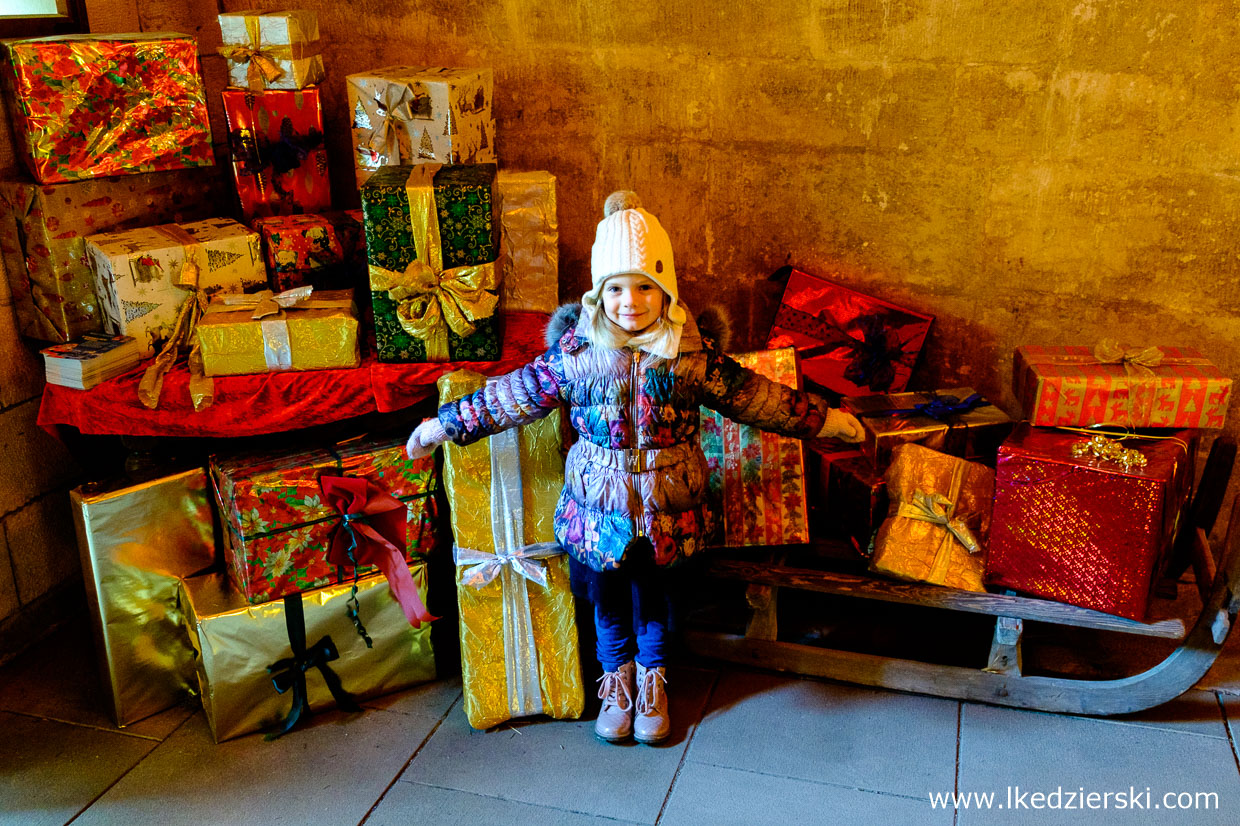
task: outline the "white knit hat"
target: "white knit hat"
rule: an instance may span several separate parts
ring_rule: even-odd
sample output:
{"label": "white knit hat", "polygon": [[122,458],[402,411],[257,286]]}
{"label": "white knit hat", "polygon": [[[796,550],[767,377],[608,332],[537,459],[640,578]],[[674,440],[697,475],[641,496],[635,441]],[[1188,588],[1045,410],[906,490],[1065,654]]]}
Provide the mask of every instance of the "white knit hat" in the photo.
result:
{"label": "white knit hat", "polygon": [[627,274],[645,275],[657,284],[670,297],[665,317],[675,325],[682,325],[686,319],[685,311],[679,303],[672,248],[670,238],[655,216],[642,209],[637,195],[630,191],[617,191],[608,196],[604,204],[604,219],[598,223],[591,259],[592,288],[582,298],[583,304],[592,309],[598,305],[603,282],[611,276]]}

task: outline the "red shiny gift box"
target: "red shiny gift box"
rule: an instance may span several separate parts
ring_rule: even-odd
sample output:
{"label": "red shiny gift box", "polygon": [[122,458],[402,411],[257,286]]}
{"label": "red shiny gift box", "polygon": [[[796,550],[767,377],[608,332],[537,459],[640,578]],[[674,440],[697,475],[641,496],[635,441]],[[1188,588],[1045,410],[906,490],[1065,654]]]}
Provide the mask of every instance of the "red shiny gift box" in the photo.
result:
{"label": "red shiny gift box", "polygon": [[808,380],[843,395],[904,391],[934,318],[793,269],[789,278],[768,339],[768,348],[794,346],[800,356],[803,375]]}
{"label": "red shiny gift box", "polygon": [[361,209],[311,214],[272,216],[256,220],[253,227],[261,235],[271,288],[277,292],[308,285],[320,290],[350,289],[368,283]]}
{"label": "red shiny gift box", "polygon": [[305,89],[256,92],[228,88],[222,93],[225,113],[228,124],[233,169],[244,222],[248,223],[255,217],[320,212],[331,208],[327,156],[324,144],[322,112],[319,89],[311,87]]}
{"label": "red shiny gift box", "polygon": [[1089,454],[1074,456],[1073,447],[1090,442],[1090,436],[1056,429],[1036,428],[1023,422],[999,449],[993,518],[986,563],[985,583],[1140,621],[1145,617],[1151,585],[1163,557],[1172,544],[1179,515],[1191,491],[1196,440],[1193,431],[1170,431],[1172,438],[1124,440],[1120,449],[1136,451],[1147,464],[1130,467]]}
{"label": "red shiny gift box", "polygon": [[[355,440],[330,448],[212,459],[211,470],[225,527],[225,557],[231,578],[250,604],[266,603],[286,595],[351,579],[355,570],[350,566],[339,567],[329,560],[345,521],[321,480],[325,477],[350,477],[371,481],[377,489],[376,502],[385,494],[403,505],[406,532],[401,567],[416,562],[436,548],[435,492],[440,483],[432,458],[410,460],[405,456],[403,440]],[[355,566],[359,577],[375,571],[374,563]],[[382,517],[376,506],[367,509],[371,523]]]}

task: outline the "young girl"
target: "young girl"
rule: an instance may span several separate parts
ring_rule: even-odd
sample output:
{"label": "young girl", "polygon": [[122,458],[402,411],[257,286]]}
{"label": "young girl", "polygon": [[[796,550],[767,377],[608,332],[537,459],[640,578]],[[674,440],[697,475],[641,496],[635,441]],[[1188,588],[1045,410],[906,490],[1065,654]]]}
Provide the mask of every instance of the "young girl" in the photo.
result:
{"label": "young girl", "polygon": [[569,553],[574,592],[588,597],[594,607],[598,658],[603,669],[595,734],[604,741],[659,743],[669,735],[665,671],[674,566],[701,550],[712,519],[706,507],[707,467],[698,437],[700,404],[739,422],[795,437],[834,437],[851,442],[860,440],[861,427],[852,415],[831,408],[820,398],[765,379],[725,356],[726,331],[716,313],[704,313],[697,322],[679,301],[670,239],[655,217],[643,209],[633,192],[616,192],[607,199],[592,250],[592,287],[579,304],[559,308],[547,331],[548,350],[532,362],[471,395],[440,407],[438,419],[428,419],[415,429],[406,448],[411,457],[425,456],[448,438],[462,445],[545,416],[567,401],[572,425],[581,437],[568,452],[564,487],[554,517],[556,538]]}

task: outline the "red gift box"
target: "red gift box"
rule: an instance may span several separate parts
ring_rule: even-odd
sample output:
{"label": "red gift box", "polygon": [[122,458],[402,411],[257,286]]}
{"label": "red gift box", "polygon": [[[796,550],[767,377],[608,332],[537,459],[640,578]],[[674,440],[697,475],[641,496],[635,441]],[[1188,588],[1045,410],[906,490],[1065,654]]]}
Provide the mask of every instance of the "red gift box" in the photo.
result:
{"label": "red gift box", "polygon": [[[353,441],[328,449],[250,455],[212,460],[211,471],[225,525],[225,557],[231,578],[251,604],[266,603],[289,594],[340,582],[353,577],[354,566],[337,566],[330,559],[333,544],[340,546],[343,517],[333,503],[331,486],[321,483],[322,477],[356,477],[373,483],[377,493],[389,495],[405,505],[405,564],[412,564],[435,549],[437,539],[435,494],[439,481],[432,457],[413,461],[405,457],[403,440]],[[373,565],[357,565],[356,574],[361,577],[376,570]],[[383,518],[372,515],[368,521]]]}
{"label": "red gift box", "polygon": [[[736,423],[709,409],[701,408],[701,441],[709,472],[708,482],[721,531],[716,541],[729,547],[802,543],[810,541],[805,486],[805,455],[802,441]],[[772,380],[800,390],[795,351],[786,349],[752,352],[734,357],[740,364]]]}
{"label": "red gift box", "polygon": [[843,395],[860,395],[879,392],[899,392],[904,390],[934,318],[793,269],[789,278],[768,339],[768,347],[794,346],[800,356],[803,375],[806,379]]}
{"label": "red gift box", "polygon": [[994,510],[984,578],[987,583],[1140,621],[1145,617],[1151,585],[1162,559],[1174,540],[1178,517],[1189,495],[1193,478],[1194,432],[1181,430],[1170,438],[1125,440],[1123,449],[1138,451],[1147,464],[1127,468],[1111,460],[1073,455],[1073,446],[1089,442],[1090,437],[1079,433],[1032,427],[1023,422],[1000,448],[997,467]]}
{"label": "red gift box", "polygon": [[311,214],[270,216],[255,221],[254,228],[261,235],[271,288],[277,292],[308,285],[320,290],[352,289],[366,282],[367,269],[361,209]]}
{"label": "red gift box", "polygon": [[1196,349],[1172,347],[1122,348],[1108,341],[1096,347],[1074,346],[1017,346],[1013,375],[1014,387],[1023,409],[1033,424],[1045,426],[1088,426],[1098,424],[1134,427],[1223,428],[1232,381]]}
{"label": "red gift box", "polygon": [[233,170],[244,222],[249,224],[254,217],[320,212],[331,208],[331,198],[326,149],[324,145],[322,108],[318,88],[311,88],[257,92],[227,88],[222,94],[229,131]]}

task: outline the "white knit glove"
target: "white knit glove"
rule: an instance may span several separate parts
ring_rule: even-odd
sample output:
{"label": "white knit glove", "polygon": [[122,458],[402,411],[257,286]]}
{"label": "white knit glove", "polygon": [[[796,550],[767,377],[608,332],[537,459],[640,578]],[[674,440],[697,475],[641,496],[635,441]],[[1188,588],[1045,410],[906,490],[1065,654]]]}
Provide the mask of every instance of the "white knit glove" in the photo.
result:
{"label": "white knit glove", "polygon": [[415,428],[406,444],[406,453],[411,460],[423,458],[432,454],[436,447],[450,439],[437,417],[425,420]]}
{"label": "white knit glove", "polygon": [[823,426],[817,435],[817,438],[835,438],[847,443],[860,443],[863,438],[863,429],[861,424],[855,416],[843,410],[833,408],[828,410]]}

